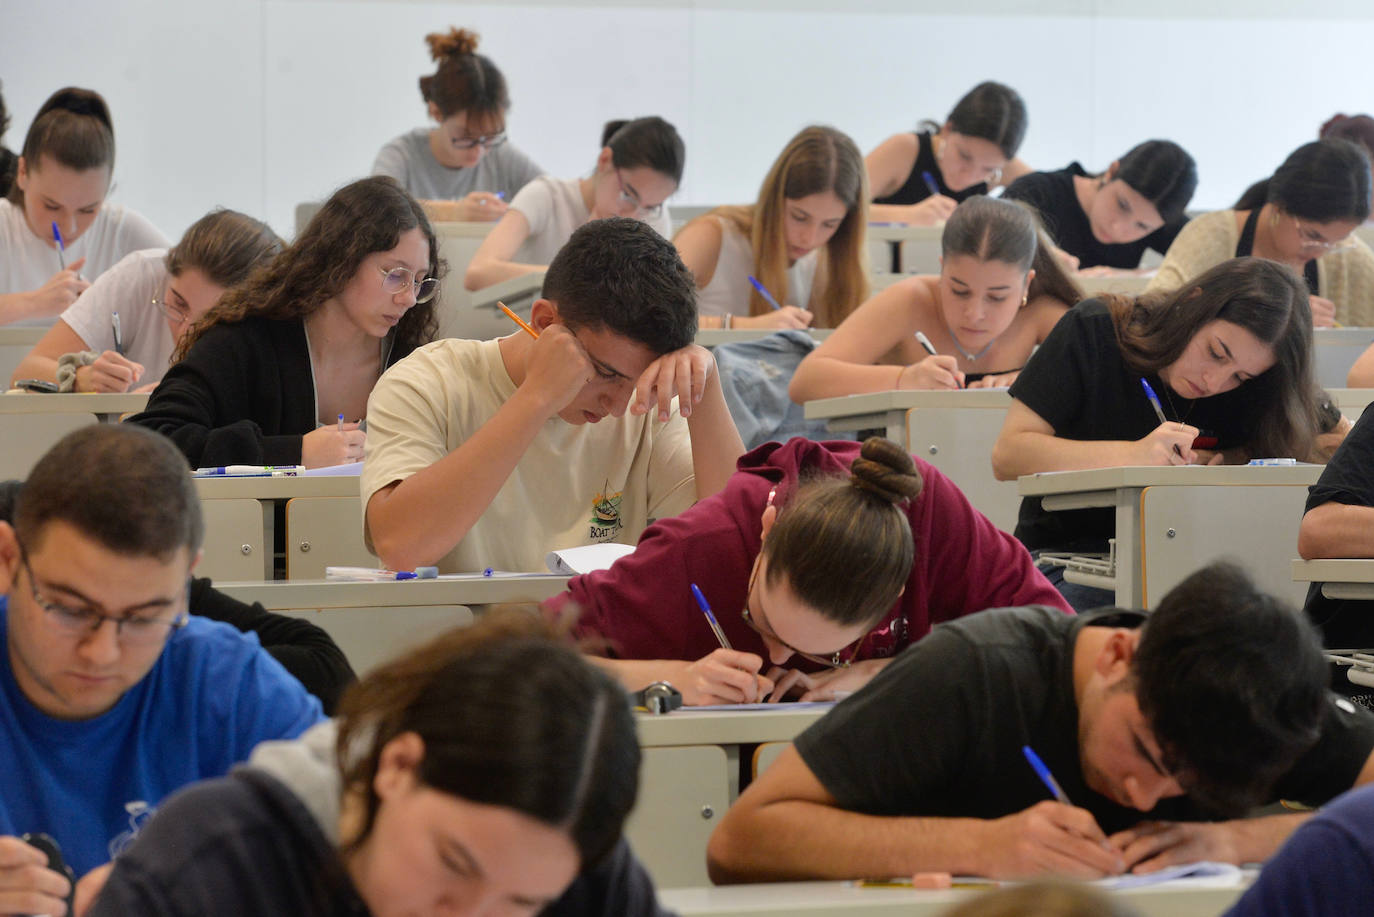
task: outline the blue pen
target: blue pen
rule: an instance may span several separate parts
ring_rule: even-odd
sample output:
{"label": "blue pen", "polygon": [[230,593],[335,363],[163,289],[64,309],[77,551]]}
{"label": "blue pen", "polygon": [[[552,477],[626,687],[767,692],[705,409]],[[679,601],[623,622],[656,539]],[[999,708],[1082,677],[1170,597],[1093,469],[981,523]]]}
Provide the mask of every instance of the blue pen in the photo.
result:
{"label": "blue pen", "polygon": [[1072,805],[1067,796],[1048,768],[1035,752],[1027,745],[1023,745],[1021,751],[1036,774],[1049,790],[1057,801],[1065,805]]}
{"label": "blue pen", "polygon": [[941,192],[938,184],[930,171],[922,171],[922,180],[932,196],[940,196]]}
{"label": "blue pen", "polygon": [[489,577],[493,576],[494,571],[492,567],[486,567],[483,571],[483,577]]}
{"label": "blue pen", "polygon": [[57,222],[53,221],[51,224],[52,235],[58,252],[60,265],[62,270],[66,270],[64,253],[65,249],[64,242],[59,229]]}
{"label": "blue pen", "polygon": [[[1161,425],[1167,423],[1167,419],[1162,408],[1160,401],[1153,389],[1143,377],[1140,380],[1142,387],[1147,397],[1151,403]],[[1174,444],[1173,449],[1178,456],[1182,459],[1182,454],[1178,444]]]}
{"label": "blue pen", "polygon": [[780,310],[782,307],[770,293],[753,275],[748,275],[749,282],[765,301],[775,310]]}
{"label": "blue pen", "polygon": [[721,647],[727,649],[732,649],[731,644],[719,624],[702,592],[695,583],[691,583],[690,588],[696,601],[706,618]]}
{"label": "blue pen", "polygon": [[504,201],[505,199],[506,192],[502,191],[498,191],[494,193],[498,199]]}

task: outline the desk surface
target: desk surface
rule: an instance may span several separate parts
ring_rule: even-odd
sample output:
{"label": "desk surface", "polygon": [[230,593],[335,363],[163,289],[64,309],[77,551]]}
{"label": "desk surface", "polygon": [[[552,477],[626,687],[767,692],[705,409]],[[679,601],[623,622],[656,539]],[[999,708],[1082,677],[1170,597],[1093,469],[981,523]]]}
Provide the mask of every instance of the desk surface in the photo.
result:
{"label": "desk surface", "polygon": [[17,393],[5,392],[0,394],[0,414],[32,414],[86,413],[111,415],[142,411],[146,405],[149,395],[145,393],[98,394],[94,393],[65,393],[53,394],[22,392]]}
{"label": "desk surface", "polygon": [[641,744],[648,746],[757,743],[779,741],[789,741],[828,712],[831,706],[791,709],[784,703],[770,710],[704,711],[683,708],[664,715],[636,713],[636,721]]}
{"label": "desk surface", "polygon": [[[659,892],[659,903],[684,917],[767,917],[789,915],[812,917],[838,917],[860,913],[877,917],[932,917],[945,913],[952,905],[984,892],[966,889],[929,891],[894,888],[860,888],[846,881],[781,883],[693,888],[666,889]],[[1214,917],[1229,907],[1243,893],[1244,885],[1223,888],[1176,886],[1111,891],[1112,898],[1128,904],[1147,917]]]}
{"label": "desk surface", "polygon": [[1374,558],[1362,559],[1335,559],[1307,560],[1295,559],[1292,564],[1292,578],[1299,582],[1344,583],[1374,584]]}
{"label": "desk surface", "polygon": [[395,582],[339,582],[320,580],[304,580],[261,582],[227,582],[214,584],[217,589],[243,602],[260,602],[268,610],[376,607],[380,610],[387,607],[433,605],[480,605],[519,602],[537,602],[561,592],[566,586],[569,577],[543,574],[517,577],[418,580]]}
{"label": "desk surface", "polygon": [[895,242],[920,240],[940,243],[945,225],[924,226],[884,223],[869,223],[866,228],[866,237],[868,241],[880,241]]}
{"label": "desk surface", "polygon": [[1012,401],[1006,389],[974,389],[957,391],[905,390],[893,390],[821,399],[805,402],[805,416],[809,419],[823,419],[880,413],[897,410],[943,408],[987,408],[1006,409]]}
{"label": "desk surface", "polygon": [[483,221],[463,222],[453,221],[447,222],[439,221],[431,224],[437,237],[485,238],[498,221]]}
{"label": "desk surface", "polygon": [[360,496],[360,484],[358,475],[344,476],[284,476],[280,477],[258,476],[219,476],[195,478],[196,489],[202,499],[261,499],[286,500],[297,497]]}
{"label": "desk surface", "polygon": [[[712,347],[727,343],[733,343],[758,340],[776,333],[783,329],[769,328],[714,328],[710,329],[699,329],[695,337],[695,343],[704,347]],[[819,343],[833,333],[833,329],[808,328],[807,331],[811,338]]]}
{"label": "desk surface", "polygon": [[49,331],[49,327],[35,326],[5,326],[0,328],[0,346],[33,346]]}
{"label": "desk surface", "polygon": [[1274,485],[1307,486],[1315,483],[1325,466],[1310,464],[1291,466],[1133,466],[1060,472],[1049,472],[1023,476],[1018,479],[1018,492],[1025,497],[1169,485],[1174,486],[1235,485]]}
{"label": "desk surface", "polygon": [[1366,345],[1374,341],[1374,328],[1368,327],[1343,327],[1339,328],[1314,328],[1314,342],[1315,346],[1332,345]]}

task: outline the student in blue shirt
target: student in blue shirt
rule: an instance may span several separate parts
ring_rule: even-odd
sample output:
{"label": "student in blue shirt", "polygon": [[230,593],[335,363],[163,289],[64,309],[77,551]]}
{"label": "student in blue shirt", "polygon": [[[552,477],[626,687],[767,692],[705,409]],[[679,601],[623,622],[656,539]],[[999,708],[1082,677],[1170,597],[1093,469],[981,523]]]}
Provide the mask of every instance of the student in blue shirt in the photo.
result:
{"label": "student in blue shirt", "polygon": [[44,455],[23,487],[13,525],[0,522],[0,577],[8,594],[0,600],[0,638],[8,649],[0,666],[0,742],[5,762],[0,771],[0,913],[58,914],[68,881],[35,862],[16,834],[44,832],[56,839],[78,877],[106,862],[130,842],[148,813],[176,788],[225,773],[263,740],[294,737],[323,718],[319,703],[251,638],[226,625],[188,614],[189,575],[200,555],[203,525],[199,502],[183,459],[167,439],[133,426],[93,425],[71,433]]}

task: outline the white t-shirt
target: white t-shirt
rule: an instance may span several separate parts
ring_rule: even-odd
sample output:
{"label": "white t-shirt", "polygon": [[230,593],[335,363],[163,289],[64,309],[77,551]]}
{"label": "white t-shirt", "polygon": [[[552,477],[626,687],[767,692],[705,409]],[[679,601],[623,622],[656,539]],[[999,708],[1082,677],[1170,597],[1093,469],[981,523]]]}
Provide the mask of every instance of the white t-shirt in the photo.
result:
{"label": "white t-shirt", "polygon": [[[477,523],[438,564],[442,573],[478,572],[487,567],[520,572],[545,571],[545,555],[551,551],[591,543],[619,542],[633,545],[651,519],[679,514],[696,500],[689,431],[674,402],[668,422],[660,423],[655,412],[639,417],[607,417],[597,424],[571,425],[556,417],[547,421]],[[373,547],[365,522],[366,506],[372,495],[390,483],[400,481],[444,458],[486,424],[517,389],[500,355],[500,340],[445,339],[423,346],[388,370],[373,390],[367,407],[368,429],[361,483],[365,543]]]}
{"label": "white t-shirt", "polygon": [[111,315],[118,311],[125,354],[127,358],[144,366],[145,372],[136,385],[158,382],[167,369],[175,344],[167,318],[151,301],[164,297],[168,277],[165,247],[133,252],[98,278],[60,317],[86,344],[86,349],[98,352],[115,349]]}
{"label": "white t-shirt", "polygon": [[[548,265],[574,232],[591,218],[582,196],[579,179],[559,179],[542,175],[525,186],[510,204],[511,209],[520,211],[525,217],[530,227],[529,235],[511,260],[519,263]],[[670,238],[671,217],[666,204],[658,217],[644,221],[665,238]]]}
{"label": "white t-shirt", "polygon": [[[132,251],[170,246],[169,240],[140,214],[121,205],[107,202],[100,209],[93,223],[78,239],[65,245],[65,258],[67,265],[84,256],[86,261],[80,272],[85,279],[95,280]],[[59,256],[50,239],[42,239],[32,233],[25,219],[23,209],[7,200],[0,201],[0,295],[35,290],[42,286],[61,269]],[[22,321],[15,324],[49,326],[54,322],[50,317]]]}
{"label": "white t-shirt", "polygon": [[[731,221],[717,217],[712,217],[720,227],[722,234],[720,253],[710,282],[698,292],[698,315],[722,316],[726,314],[745,316],[750,314],[749,302],[753,288],[747,279],[754,271],[754,258],[749,239]],[[817,251],[812,251],[794,263],[787,273],[788,289],[784,291],[769,290],[781,304],[809,308],[809,304],[817,261]]]}
{"label": "white t-shirt", "polygon": [[385,145],[376,158],[372,171],[374,175],[388,175],[396,179],[412,196],[422,200],[458,199],[473,191],[503,192],[508,203],[516,192],[542,173],[542,169],[520,150],[509,142],[487,151],[474,167],[452,168],[443,165],[435,158],[430,147],[431,128],[420,127],[399,136]]}

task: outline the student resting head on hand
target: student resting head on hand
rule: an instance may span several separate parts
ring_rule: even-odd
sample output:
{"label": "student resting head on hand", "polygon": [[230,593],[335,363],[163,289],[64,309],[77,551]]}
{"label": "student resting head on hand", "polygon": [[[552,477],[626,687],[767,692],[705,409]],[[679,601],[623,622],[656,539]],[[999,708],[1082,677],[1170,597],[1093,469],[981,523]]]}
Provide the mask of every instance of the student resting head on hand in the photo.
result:
{"label": "student resting head on hand", "polygon": [[[115,145],[112,121],[106,101],[94,90],[71,87],[56,91],[39,110],[24,140],[14,182],[0,206],[0,249],[6,253],[0,261],[0,325],[19,321],[45,325],[75,301],[88,284],[132,251],[167,246],[169,241],[141,215],[120,205],[105,203],[112,185]],[[54,225],[66,249],[60,252],[54,235]]]}
{"label": "student resting head on hand", "polygon": [[559,179],[548,176],[538,177],[516,195],[508,211],[483,241],[468,266],[464,282],[468,290],[477,290],[520,275],[543,272],[578,227],[590,221],[615,216],[642,220],[667,239],[671,234],[671,219],[666,203],[680,183],[685,165],[685,146],[675,127],[658,116],[608,122],[602,130],[601,145],[592,174],[583,178]]}
{"label": "student resting head on hand", "polygon": [[372,672],[346,694],[340,716],[296,741],[260,745],[249,764],[223,779],[202,783],[168,802],[119,860],[90,912],[91,917],[143,913],[205,917],[251,913],[321,917],[338,914],[544,914],[558,917],[659,916],[651,882],[619,837],[636,797],[640,753],[625,693],[528,614],[496,612],[465,629],[454,630]]}
{"label": "student resting head on hand", "polygon": [[[1067,610],[1065,603],[1034,568],[1024,549],[970,506],[958,489],[933,467],[914,460],[893,442],[875,436],[862,444],[794,439],[785,445],[769,443],[744,456],[725,490],[673,518],[663,518],[646,530],[634,552],[603,571],[573,578],[566,592],[543,603],[547,615],[575,615],[578,634],[604,642],[606,657],[596,660],[633,691],[664,679],[682,691],[688,705],[778,700],[797,693],[805,699],[825,699],[862,686],[907,646],[923,637],[935,623],[991,607],[1035,602]],[[692,583],[702,591],[731,646],[722,648],[692,594]]]}
{"label": "student resting head on hand", "polygon": [[[867,392],[900,389],[935,389],[980,388],[1010,385],[1036,346],[1043,342],[1061,316],[1083,296],[1054,256],[1030,209],[1010,202],[981,196],[961,202],[943,229],[939,276],[915,276],[892,284],[859,307],[839,328],[801,361],[788,391],[795,402]],[[924,334],[937,353],[931,355],[914,335]]]}
{"label": "student resting head on hand", "polygon": [[[702,327],[833,328],[868,295],[869,285],[865,238],[867,218],[866,178],[859,149],[847,135],[833,128],[811,125],[792,138],[766,174],[754,205],[720,207],[686,224],[673,240],[696,279]],[[773,303],[749,282],[752,275],[768,293]]]}
{"label": "student resting head on hand", "polygon": [[374,177],[354,182],[336,191],[292,244],[230,291],[184,335],[172,366],[150,398],[146,410],[132,420],[170,436],[195,467],[243,464],[329,466],[361,460],[365,434],[359,423],[365,416],[368,396],[384,369],[433,337],[437,327],[433,302],[443,270],[435,237],[422,208],[390,178]]}
{"label": "student resting head on hand", "polygon": [[477,53],[478,36],[469,30],[452,28],[447,33],[431,33],[424,38],[437,65],[434,73],[419,78],[419,91],[435,127],[419,127],[390,141],[381,149],[373,165],[372,174],[390,176],[422,204],[434,221],[495,221],[505,213],[512,196],[544,171],[519,149],[508,143],[505,120],[511,104],[504,75],[488,57]]}
{"label": "student resting head on hand", "polygon": [[948,218],[958,202],[1010,183],[1031,169],[1016,156],[1028,126],[1026,107],[1020,95],[1009,86],[989,81],[980,83],[961,98],[942,124],[927,120],[920,124],[921,131],[893,135],[868,154],[865,161],[873,202],[871,214],[875,220],[934,226]]}
{"label": "student resting head on hand", "polygon": [[[59,383],[61,391],[98,392],[151,391],[163,375],[184,335],[217,303],[227,288],[242,282],[255,267],[279,253],[283,243],[265,223],[233,210],[216,209],[191,225],[176,246],[170,249],[150,249],[130,254],[94,282],[20,362],[12,380],[36,378]],[[117,313],[121,337],[116,342],[113,329]]]}

